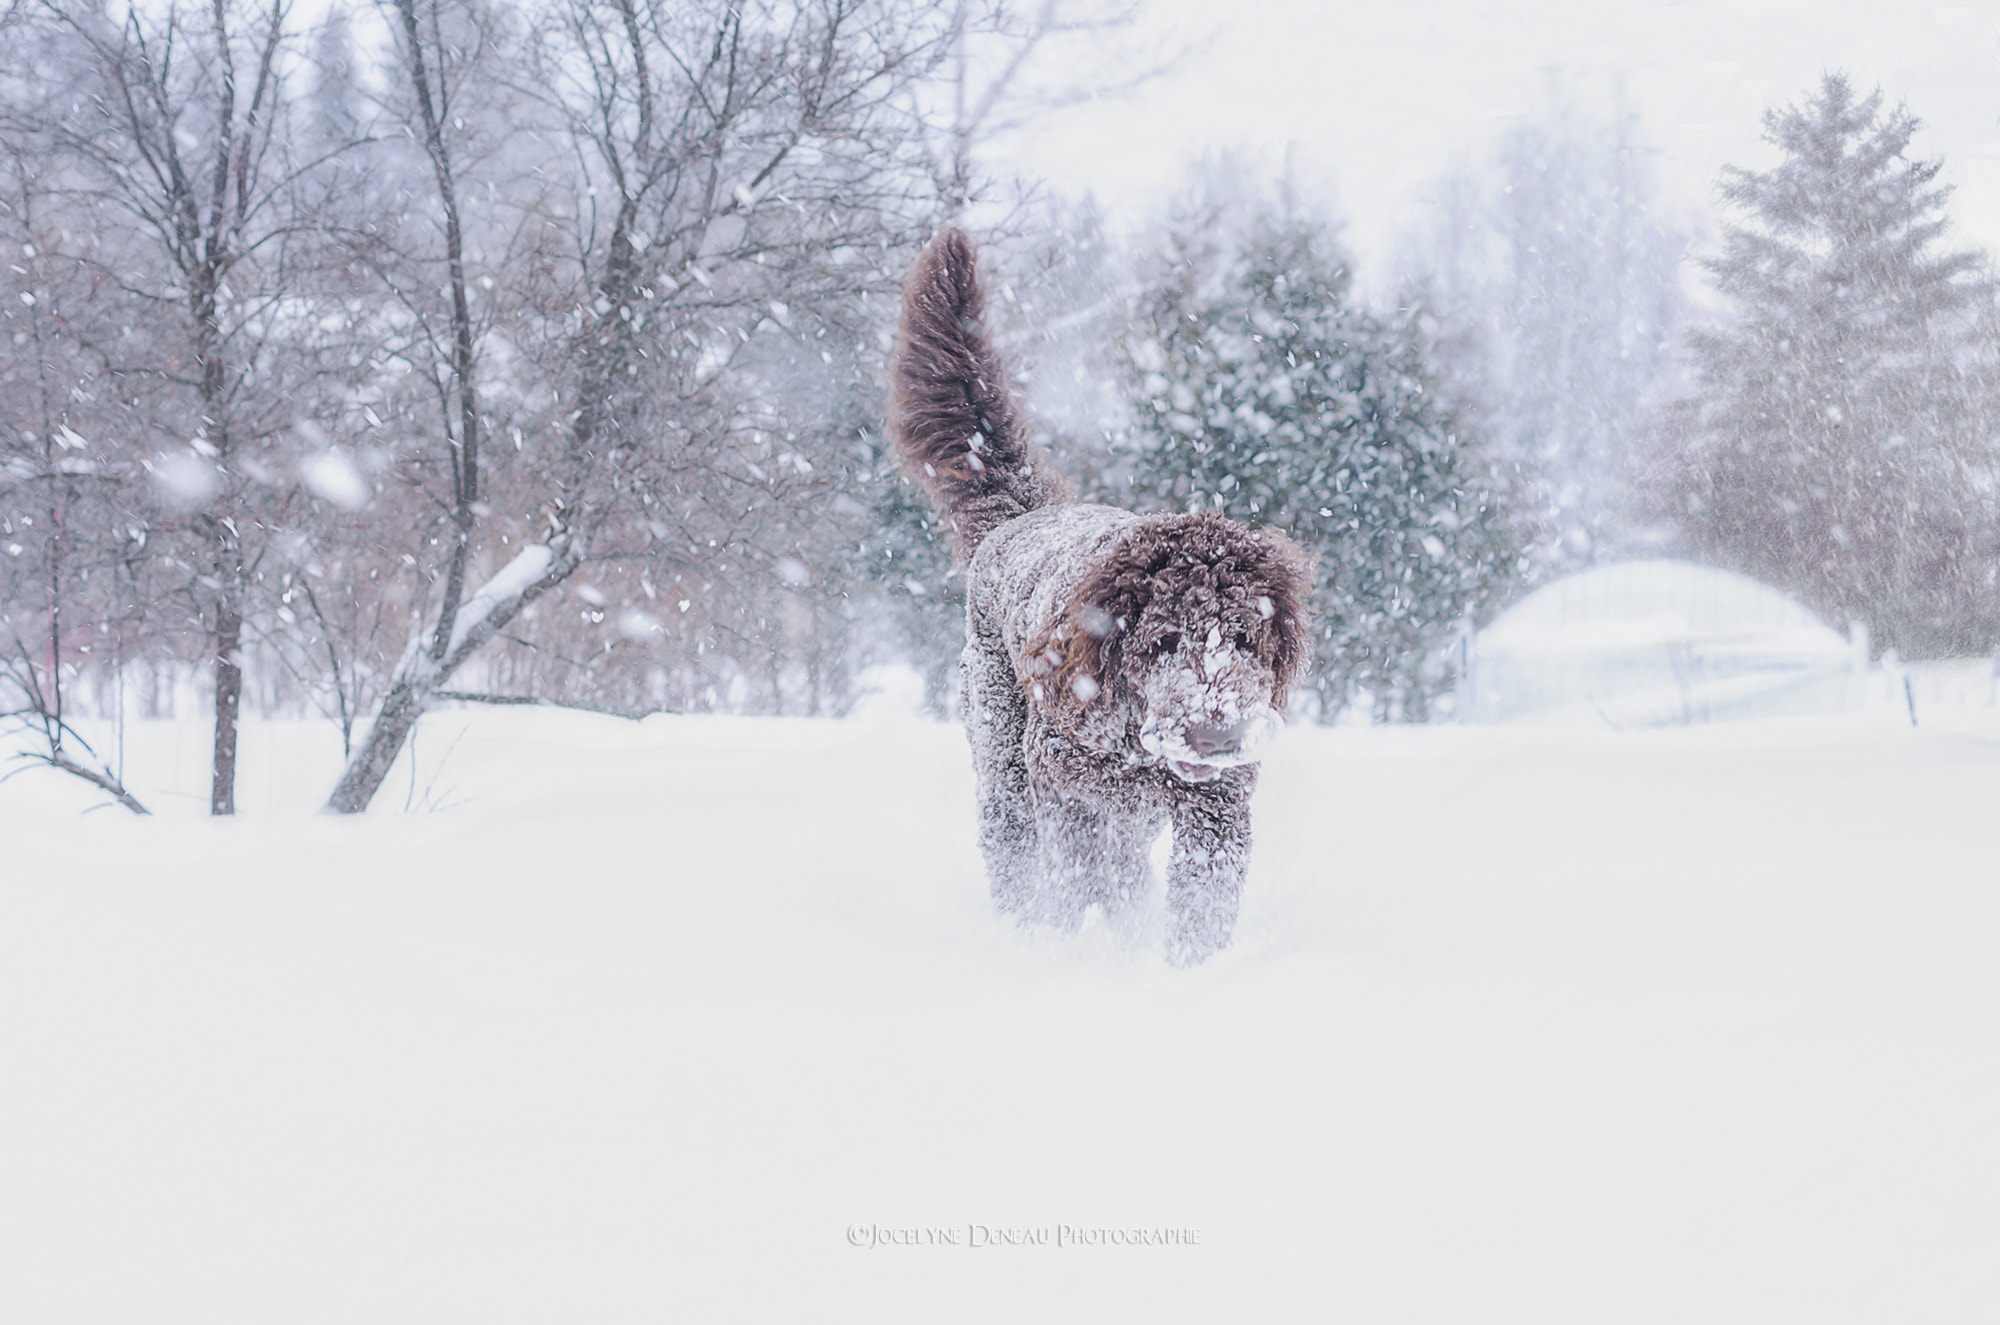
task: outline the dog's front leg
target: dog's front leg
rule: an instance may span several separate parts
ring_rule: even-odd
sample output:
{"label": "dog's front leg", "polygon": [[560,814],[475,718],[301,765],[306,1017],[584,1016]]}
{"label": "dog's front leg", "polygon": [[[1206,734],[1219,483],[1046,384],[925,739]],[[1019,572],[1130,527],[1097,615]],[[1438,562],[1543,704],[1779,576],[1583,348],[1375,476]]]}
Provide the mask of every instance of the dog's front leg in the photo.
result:
{"label": "dog's front leg", "polygon": [[1251,851],[1250,795],[1255,783],[1255,766],[1231,770],[1212,784],[1180,788],[1171,803],[1173,845],[1166,880],[1168,960],[1177,967],[1197,964],[1229,944],[1236,919]]}
{"label": "dog's front leg", "polygon": [[1093,905],[1101,908],[1106,916],[1115,915],[1144,895],[1150,884],[1148,852],[1158,825],[1118,806],[1051,794],[1036,788],[1036,820],[1041,853],[1043,894],[1033,918],[1073,928]]}

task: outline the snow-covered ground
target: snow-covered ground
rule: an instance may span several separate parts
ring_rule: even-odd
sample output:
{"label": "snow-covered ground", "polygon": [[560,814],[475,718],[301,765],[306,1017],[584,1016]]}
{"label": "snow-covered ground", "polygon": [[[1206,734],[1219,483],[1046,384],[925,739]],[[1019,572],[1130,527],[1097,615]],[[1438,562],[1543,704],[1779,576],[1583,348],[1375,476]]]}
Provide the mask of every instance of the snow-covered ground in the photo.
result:
{"label": "snow-covered ground", "polygon": [[[317,815],[339,760],[329,727],[251,725],[237,821],[205,820],[201,727],[141,727],[127,737],[134,789],[163,813],[138,821],[51,772],[0,786],[0,1319],[12,1322],[913,1321],[1959,1322],[2000,1319],[2000,720],[1975,707],[1915,730],[1889,710],[1846,718],[1648,732],[1444,728],[1292,730],[1266,766],[1251,884],[1236,945],[1194,972],[1162,965],[1157,911],[1124,931],[1022,934],[989,913],[973,844],[968,759],[958,731],[888,714],[844,723],[483,711],[436,713],[366,818]],[[1167,1232],[1167,1245],[1107,1244],[1105,1230]]]}

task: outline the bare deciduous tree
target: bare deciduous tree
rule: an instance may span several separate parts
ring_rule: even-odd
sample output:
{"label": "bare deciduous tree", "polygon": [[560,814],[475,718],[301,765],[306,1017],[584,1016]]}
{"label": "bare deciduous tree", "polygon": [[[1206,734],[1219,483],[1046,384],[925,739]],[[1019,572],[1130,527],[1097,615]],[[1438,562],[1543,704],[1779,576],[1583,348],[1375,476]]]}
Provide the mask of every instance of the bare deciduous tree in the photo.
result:
{"label": "bare deciduous tree", "polygon": [[284,65],[288,0],[251,8],[239,0],[214,0],[199,11],[124,9],[48,1],[36,13],[70,83],[47,87],[38,127],[44,144],[77,172],[77,186],[106,214],[128,222],[130,246],[106,272],[148,322],[111,355],[113,371],[145,388],[132,422],[152,439],[151,468],[186,548],[184,593],[207,639],[214,700],[211,812],[233,814],[246,618],[269,539],[295,492],[274,449],[296,413],[300,376],[292,357],[307,348],[302,241],[313,223],[307,189],[315,163],[291,151]]}
{"label": "bare deciduous tree", "polygon": [[[515,340],[541,349],[540,368],[561,406],[540,436],[534,473],[515,467],[511,527],[530,539],[476,591],[456,600],[448,567],[442,606],[399,664],[379,714],[328,803],[344,813],[364,809],[427,703],[469,657],[588,561],[658,560],[663,542],[688,549],[687,570],[711,574],[721,542],[769,496],[741,489],[746,478],[768,489],[769,472],[733,453],[746,436],[763,431],[742,406],[756,382],[748,366],[773,360],[753,341],[796,336],[839,299],[892,280],[876,256],[912,209],[916,175],[901,158],[908,135],[900,94],[935,63],[939,31],[928,6],[893,0],[830,0],[800,4],[669,4],[653,0],[562,0],[533,25],[525,62],[540,96],[546,134],[563,147],[569,174],[520,203],[533,244],[504,275],[520,304]],[[436,8],[428,26],[413,3],[399,10],[418,136],[427,146],[443,209],[449,267],[456,198],[462,191],[438,88],[418,85],[440,66]],[[478,350],[459,337],[473,328],[454,303],[451,369],[460,401],[452,446],[458,496],[480,482],[466,439],[476,437]],[[760,550],[778,581],[790,570]]]}

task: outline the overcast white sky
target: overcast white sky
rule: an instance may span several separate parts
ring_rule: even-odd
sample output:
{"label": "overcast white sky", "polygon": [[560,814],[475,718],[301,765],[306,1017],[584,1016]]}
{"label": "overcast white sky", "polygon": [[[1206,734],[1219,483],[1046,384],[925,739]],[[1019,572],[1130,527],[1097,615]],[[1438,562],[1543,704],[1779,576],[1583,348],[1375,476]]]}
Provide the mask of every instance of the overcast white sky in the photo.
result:
{"label": "overcast white sky", "polygon": [[1178,68],[1126,101],[1069,109],[1046,119],[1021,146],[1023,164],[1067,190],[1093,189],[1115,208],[1170,191],[1182,181],[1184,162],[1208,148],[1241,144],[1280,157],[1289,144],[1303,169],[1332,176],[1365,279],[1394,256],[1418,195],[1460,155],[1476,155],[1502,128],[1536,107],[1548,69],[1561,69],[1587,87],[1622,79],[1645,136],[1659,148],[1661,191],[1691,214],[1713,217],[1712,186],[1721,165],[1767,166],[1776,156],[1758,137],[1765,107],[1799,99],[1828,70],[1845,70],[1862,91],[1878,85],[1925,121],[1915,146],[1923,156],[1946,158],[1958,238],[2000,254],[2000,5],[1900,3],[1886,0],[1383,0],[1151,0],[1147,29],[1185,34],[1188,51]]}

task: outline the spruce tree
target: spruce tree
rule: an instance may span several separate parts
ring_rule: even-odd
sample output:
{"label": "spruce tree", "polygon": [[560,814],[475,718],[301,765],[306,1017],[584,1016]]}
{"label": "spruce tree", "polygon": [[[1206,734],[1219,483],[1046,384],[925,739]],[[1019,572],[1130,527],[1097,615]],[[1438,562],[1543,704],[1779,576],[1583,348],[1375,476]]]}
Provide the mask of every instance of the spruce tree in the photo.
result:
{"label": "spruce tree", "polygon": [[1994,641],[1990,441],[1991,339],[1977,330],[1991,316],[1992,290],[1978,253],[1942,249],[1947,188],[1935,182],[1942,162],[1906,155],[1919,121],[1902,105],[1885,111],[1880,90],[1858,99],[1844,76],[1828,75],[1814,97],[1766,115],[1765,138],[1785,154],[1769,171],[1726,170],[1721,193],[1744,217],[1725,231],[1723,253],[1704,263],[1717,289],[1736,306],[1734,322],[1689,338],[1698,391],[1677,418],[1671,495],[1676,517],[1701,554],[1793,591],[1836,625],[1862,621],[1876,643],[1916,657],[1982,650]]}
{"label": "spruce tree", "polygon": [[1320,563],[1314,607],[1319,649],[1309,684],[1328,720],[1366,689],[1378,719],[1422,720],[1451,677],[1442,659],[1462,621],[1517,575],[1521,550],[1501,509],[1501,490],[1441,398],[1415,318],[1380,319],[1352,302],[1348,265],[1323,224],[1275,211],[1256,217],[1233,243],[1210,215],[1185,226],[1171,244],[1169,262],[1127,343],[1136,418],[1131,484],[1142,502],[1170,510],[1217,510],[1246,523],[1279,527],[1316,552]]}

